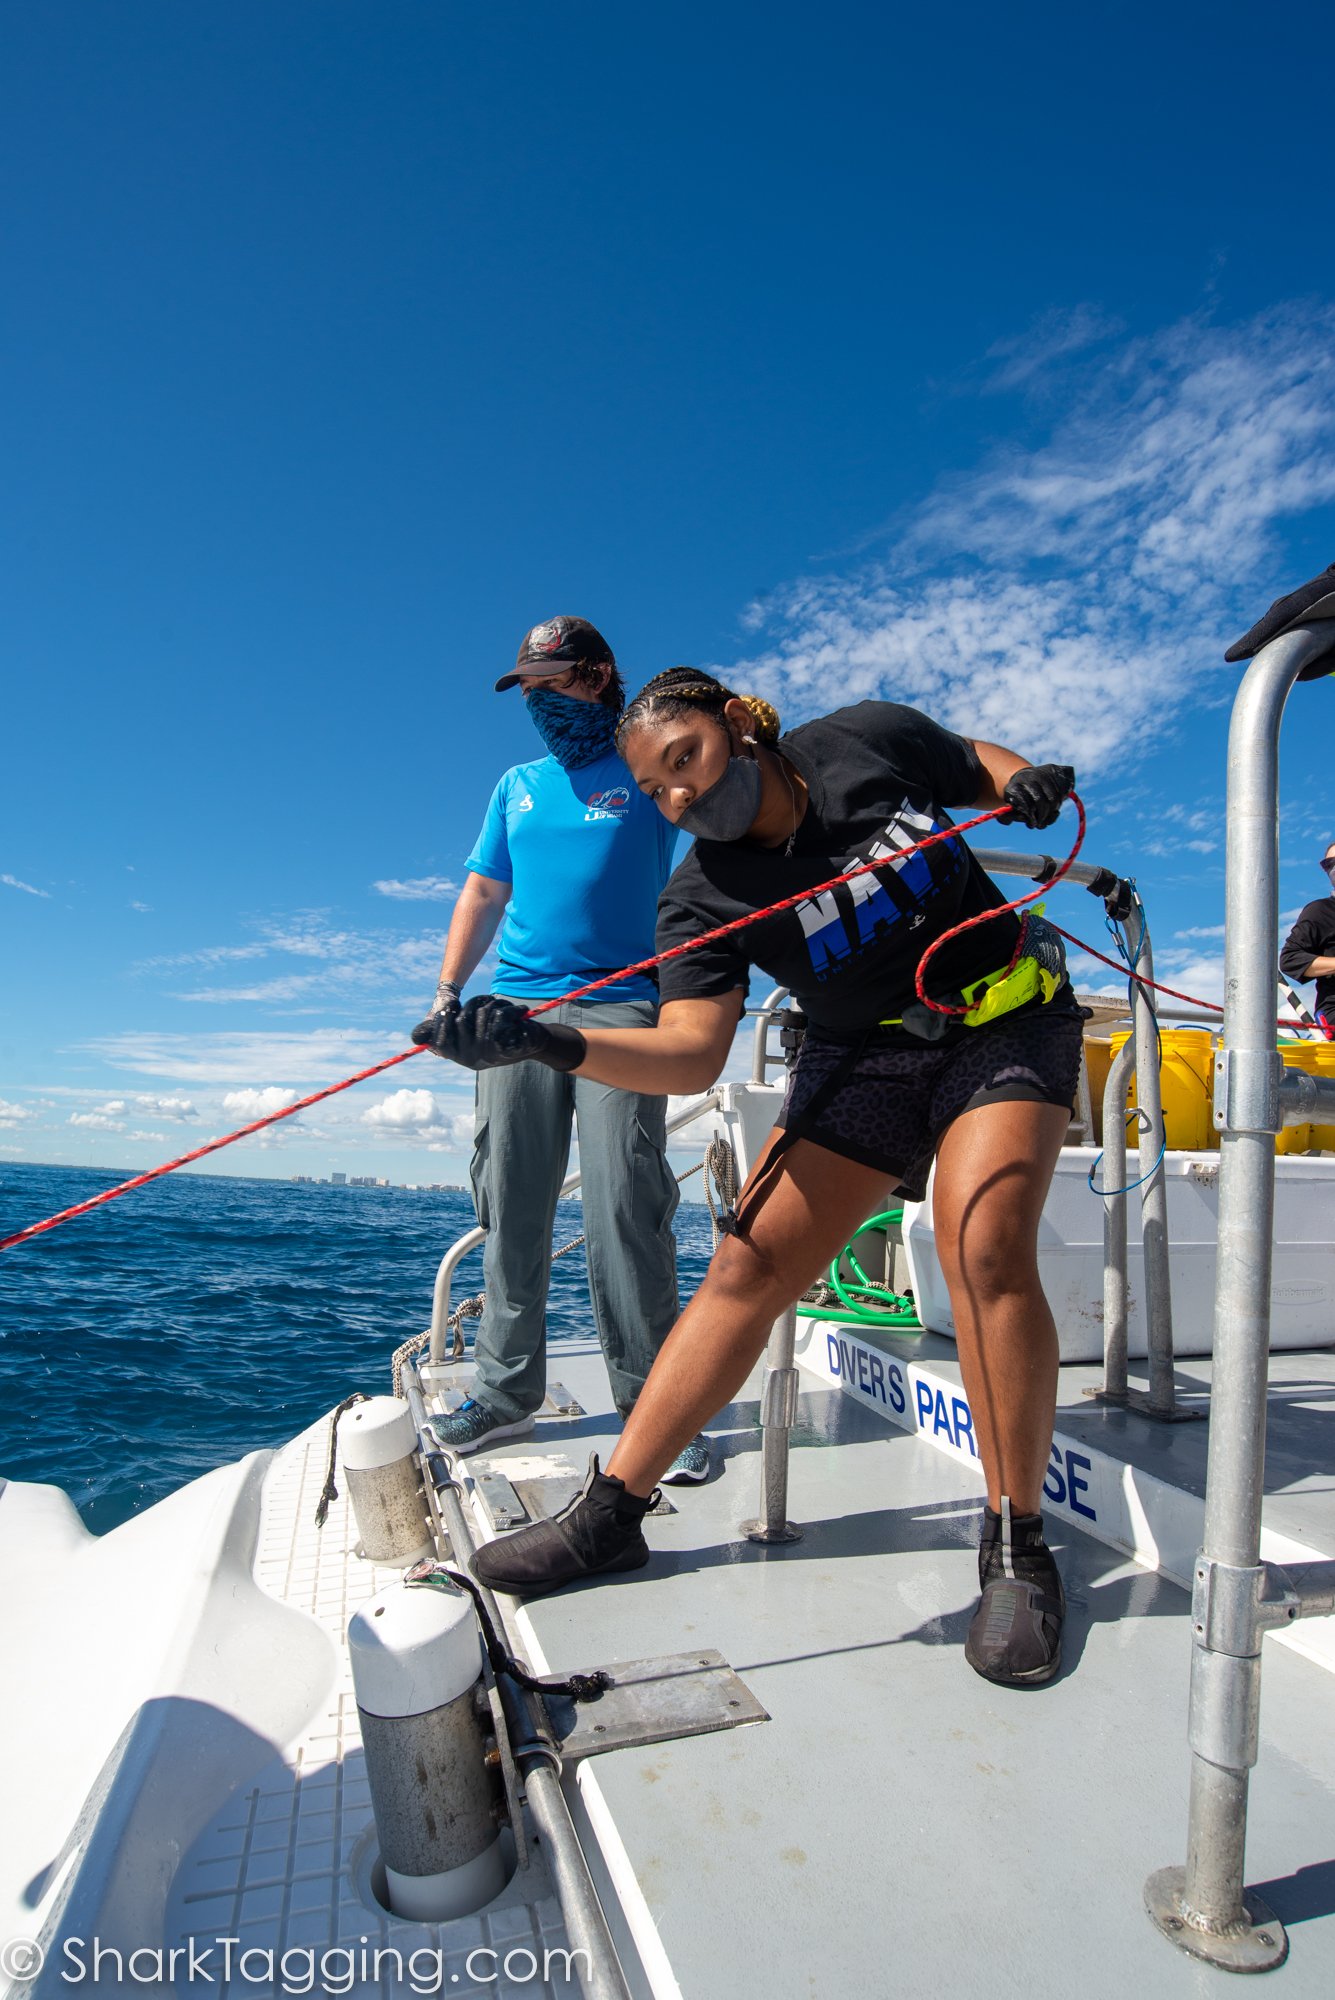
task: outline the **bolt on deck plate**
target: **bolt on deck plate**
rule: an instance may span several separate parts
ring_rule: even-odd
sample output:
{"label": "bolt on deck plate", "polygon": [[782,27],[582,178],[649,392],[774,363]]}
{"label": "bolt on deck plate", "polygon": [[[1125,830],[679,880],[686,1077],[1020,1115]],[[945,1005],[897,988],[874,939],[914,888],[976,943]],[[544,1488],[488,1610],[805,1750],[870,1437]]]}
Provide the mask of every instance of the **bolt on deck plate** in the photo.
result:
{"label": "bolt on deck plate", "polygon": [[529,1512],[511,1482],[499,1472],[479,1470],[474,1477],[475,1488],[496,1531],[501,1532],[521,1525],[530,1518]]}
{"label": "bolt on deck plate", "polygon": [[565,1764],[613,1750],[653,1745],[657,1743],[769,1720],[770,1716],[718,1651],[703,1647],[695,1652],[612,1665],[614,1685],[593,1702],[577,1704],[565,1697],[547,1695],[542,1697]]}
{"label": "bolt on deck plate", "polygon": [[1288,1939],[1284,1927],[1268,1906],[1250,1890],[1243,1890],[1244,1919],[1222,1931],[1209,1931],[1188,1920],[1184,1913],[1185,1868],[1175,1867],[1159,1870],[1147,1880],[1144,1893],[1147,1912],[1158,1929],[1182,1950],[1221,1969],[1242,1973],[1264,1972],[1282,1965],[1288,1954]]}
{"label": "bolt on deck plate", "polygon": [[544,1403],[538,1414],[539,1419],[547,1419],[552,1417],[569,1418],[579,1417],[585,1414],[584,1408],[562,1382],[549,1382]]}

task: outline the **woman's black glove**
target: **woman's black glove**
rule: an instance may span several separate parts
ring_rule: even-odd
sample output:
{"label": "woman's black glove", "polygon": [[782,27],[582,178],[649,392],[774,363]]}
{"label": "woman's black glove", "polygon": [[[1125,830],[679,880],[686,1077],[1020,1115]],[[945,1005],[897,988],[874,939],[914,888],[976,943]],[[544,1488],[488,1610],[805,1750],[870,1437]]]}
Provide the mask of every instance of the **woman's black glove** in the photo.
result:
{"label": "woman's black glove", "polygon": [[1020,823],[1035,830],[1049,827],[1057,820],[1062,804],[1074,788],[1075,776],[1074,767],[1054,764],[1024,767],[1015,773],[1004,787],[1002,797],[1011,812],[1000,816],[1000,824]]}
{"label": "woman's black glove", "polygon": [[575,1028],[531,1018],[521,1006],[491,994],[471,999],[455,1013],[434,1013],[412,1030],[411,1041],[475,1071],[534,1059],[558,1071],[572,1071],[583,1061],[587,1048],[584,1036]]}
{"label": "woman's black glove", "polygon": [[[1250,658],[1272,639],[1289,628],[1307,623],[1309,614],[1315,610],[1317,614],[1310,622],[1335,621],[1335,567],[1335,563],[1319,575],[1273,603],[1265,615],[1224,653],[1225,661],[1231,663]],[[1315,679],[1335,671],[1335,622],[1331,622],[1331,644],[1302,670],[1299,679]]]}

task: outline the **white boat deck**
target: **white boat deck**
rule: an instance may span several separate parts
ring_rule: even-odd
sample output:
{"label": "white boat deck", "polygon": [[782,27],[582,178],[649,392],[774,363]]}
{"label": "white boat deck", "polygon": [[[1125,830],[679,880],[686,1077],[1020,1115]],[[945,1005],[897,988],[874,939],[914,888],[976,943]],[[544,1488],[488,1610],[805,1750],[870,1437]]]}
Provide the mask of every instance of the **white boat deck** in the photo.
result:
{"label": "white boat deck", "polygon": [[[645,1571],[536,1601],[517,1617],[538,1666],[561,1672],[702,1646],[718,1647],[772,1715],[768,1724],[603,1756],[581,1767],[577,1781],[662,1993],[811,2000],[862,1992],[891,1996],[1204,1995],[1227,1977],[1173,1949],[1152,1927],[1141,1905],[1145,1877],[1185,1858],[1189,1604],[1184,1589],[1060,1517],[1054,1532],[1070,1600],[1063,1674],[1050,1688],[1019,1694],[990,1687],[966,1667],[961,1646],[975,1600],[980,1473],[967,1457],[931,1445],[805,1372],[791,1465],[790,1511],[806,1532],[800,1544],[768,1551],[746,1542],[737,1524],[758,1511],[757,1403],[743,1399],[713,1425],[720,1474],[705,1488],[671,1489],[677,1514],[647,1524],[655,1556]],[[1277,1994],[1330,1998],[1335,1939],[1335,1677],[1327,1667],[1267,1642],[1260,1761],[1253,1778],[1248,1878],[1291,1929],[1290,1961],[1272,1977]],[[1283,1357],[1272,1467],[1287,1531],[1314,1547],[1329,1516],[1331,1479],[1302,1470],[1285,1483],[1288,1424],[1302,1430],[1300,1466],[1329,1465],[1335,1366],[1326,1354]],[[562,1349],[559,1372],[589,1413],[487,1456],[489,1464],[553,1453],[580,1470],[590,1448],[606,1453],[614,1438],[600,1356]],[[1117,1432],[1158,1481],[1198,1482],[1205,1425],[1138,1429],[1135,1418],[1072,1407],[1066,1380],[1059,1427],[1089,1426],[1107,1451]],[[942,1342],[929,1362],[940,1375],[953,1365]]]}
{"label": "white boat deck", "polygon": [[[989,1687],[966,1668],[961,1645],[976,1597],[975,1545],[981,1482],[950,1344],[833,1329],[804,1322],[802,1393],[792,1449],[790,1507],[805,1536],[790,1548],[761,1550],[738,1531],[759,1505],[757,1380],[713,1427],[719,1470],[708,1486],[671,1490],[676,1513],[650,1520],[651,1566],[517,1609],[516,1635],[535,1668],[558,1672],[717,1647],[770,1714],[767,1723],[600,1755],[566,1773],[566,1791],[638,2000],[841,2000],[852,1993],[904,1997],[1206,1996],[1226,1977],[1167,1945],[1141,1908],[1145,1877],[1185,1858],[1188,1598],[1173,1576],[1189,1569],[1199,1517],[1206,1426],[1153,1427],[1083,1401],[1092,1369],[1064,1369],[1051,1522],[1071,1601],[1064,1672],[1052,1687],[1019,1695]],[[0,1827],[0,1912],[10,1933],[47,1944],[44,1973],[0,1984],[16,2000],[70,1991],[61,1940],[99,1936],[114,1949],[216,1947],[204,1975],[120,1981],[104,1970],[97,1990],[156,1995],[267,1993],[253,1975],[223,1980],[216,1952],[352,1952],[354,2000],[399,2000],[415,1987],[387,1953],[440,1952],[441,1991],[476,2000],[572,2000],[559,1910],[541,1859],[478,1915],[438,1927],[399,1924],[378,1907],[370,1882],[376,1842],[342,1635],[351,1612],[397,1573],[360,1561],[345,1497],[313,1528],[328,1440],[324,1421],[280,1451],[221,1469],[97,1541],[53,1488],[0,1487],[0,1558],[23,1608],[0,1650],[7,1792],[25,1804]],[[1248,1878],[1290,1928],[1291,1958],[1272,1978],[1277,1995],[1329,2000],[1335,1941],[1335,1620],[1313,1620],[1266,1642],[1261,1757],[1253,1782]],[[1330,1428],[1335,1422],[1335,1357],[1325,1352],[1275,1357],[1267,1507],[1270,1552],[1334,1553]],[[533,1437],[464,1464],[576,1475],[615,1439],[601,1354],[564,1345],[552,1362],[588,1414],[540,1422]],[[1209,1364],[1181,1365],[1184,1392],[1199,1396]],[[557,1951],[548,1979],[526,1971]]]}
{"label": "white boat deck", "polygon": [[[189,1952],[192,1942],[218,1981],[219,2000],[235,2000],[253,1990],[245,1953],[276,1954],[278,1966],[291,1953],[289,1987],[304,1977],[299,1953],[312,1952],[341,1986],[346,1963],[358,1998],[411,1991],[412,1980],[396,1977],[417,1952],[428,1984],[440,1969],[442,1988],[464,2000],[532,2000],[561,1992],[555,1982],[505,1976],[507,1959],[519,1970],[566,1945],[562,1916],[538,1847],[527,1875],[515,1872],[505,1890],[484,1912],[437,1925],[401,1922],[378,1905],[371,1880],[377,1852],[369,1786],[345,1637],[352,1614],[401,1577],[402,1565],[376,1565],[356,1556],[357,1534],[343,1472],[323,1530],[313,1520],[326,1471],[329,1425],[324,1419],[281,1450],[266,1477],[254,1572],[257,1583],[279,1602],[307,1613],[327,1634],[337,1665],[328,1695],[300,1735],[225,1803],[175,1872],[167,1908],[165,1944]],[[226,1978],[216,1940],[234,1938],[235,1974]],[[384,1953],[378,1978],[358,1977],[363,1966],[376,1970],[376,1952]]]}

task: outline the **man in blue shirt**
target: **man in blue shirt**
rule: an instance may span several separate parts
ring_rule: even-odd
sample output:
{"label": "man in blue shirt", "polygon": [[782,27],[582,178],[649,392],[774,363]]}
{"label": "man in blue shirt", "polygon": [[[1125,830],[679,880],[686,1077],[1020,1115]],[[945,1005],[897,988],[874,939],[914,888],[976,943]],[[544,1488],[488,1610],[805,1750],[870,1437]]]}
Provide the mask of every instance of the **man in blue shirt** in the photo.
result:
{"label": "man in blue shirt", "polygon": [[[443,1443],[461,1454],[530,1432],[546,1388],[545,1312],[555,1205],[568,1160],[572,1121],[578,1130],[590,1297],[617,1409],[627,1415],[678,1312],[672,1219],[678,1191],[665,1157],[665,1099],[604,1086],[532,1063],[479,1072],[472,1182],[479,1223],[485,1228],[485,1310],[476,1341],[475,1396],[435,1428]],[[498,693],[517,684],[549,755],[507,770],[492,795],[448,932],[432,1015],[458,1010],[462,989],[500,930],[494,990],[531,1007],[653,954],[657,899],[670,873],[675,831],[633,783],[612,744],[624,692],[612,651],[596,628],[581,618],[558,617],[531,628],[520,647],[515,669],[496,682]],[[640,975],[552,1011],[549,1020],[580,1026],[652,1026],[657,1012],[657,985]],[[709,1468],[704,1440],[692,1440],[667,1476],[675,1481],[704,1479]],[[427,1040],[428,1022],[413,1037]]]}

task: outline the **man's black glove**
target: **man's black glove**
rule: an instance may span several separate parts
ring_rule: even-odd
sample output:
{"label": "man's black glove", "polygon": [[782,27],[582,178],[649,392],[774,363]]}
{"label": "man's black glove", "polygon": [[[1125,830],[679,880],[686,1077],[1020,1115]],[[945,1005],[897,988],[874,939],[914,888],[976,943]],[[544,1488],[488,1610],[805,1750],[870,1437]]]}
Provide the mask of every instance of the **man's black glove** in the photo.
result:
{"label": "man's black glove", "polygon": [[476,996],[455,1013],[434,1013],[412,1030],[412,1042],[429,1046],[438,1054],[472,1070],[483,1070],[533,1059],[559,1071],[572,1071],[583,1061],[588,1046],[577,1029],[536,1019],[511,1001],[491,995]]}
{"label": "man's black glove", "polygon": [[1330,620],[1330,644],[1297,676],[1301,680],[1315,679],[1335,672],[1335,563],[1318,576],[1273,603],[1265,615],[1224,653],[1225,661],[1231,663],[1250,658],[1272,639],[1291,627]]}
{"label": "man's black glove", "polygon": [[1061,805],[1074,788],[1075,772],[1073,767],[1054,764],[1024,767],[1015,773],[1004,787],[1002,797],[1011,812],[1000,816],[1000,824],[1020,823],[1032,829],[1044,829],[1053,824],[1059,816]]}

